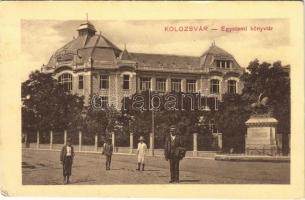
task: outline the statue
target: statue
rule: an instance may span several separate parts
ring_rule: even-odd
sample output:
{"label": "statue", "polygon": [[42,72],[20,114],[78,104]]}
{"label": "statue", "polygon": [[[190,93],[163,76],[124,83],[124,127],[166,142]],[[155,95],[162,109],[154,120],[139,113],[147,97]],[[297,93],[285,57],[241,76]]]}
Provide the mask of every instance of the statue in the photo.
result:
{"label": "statue", "polygon": [[265,97],[265,92],[262,93],[261,92],[258,98],[257,102],[251,104],[252,111],[254,112],[254,115],[266,115],[270,116],[272,114],[271,107],[269,105],[269,99],[266,95]]}

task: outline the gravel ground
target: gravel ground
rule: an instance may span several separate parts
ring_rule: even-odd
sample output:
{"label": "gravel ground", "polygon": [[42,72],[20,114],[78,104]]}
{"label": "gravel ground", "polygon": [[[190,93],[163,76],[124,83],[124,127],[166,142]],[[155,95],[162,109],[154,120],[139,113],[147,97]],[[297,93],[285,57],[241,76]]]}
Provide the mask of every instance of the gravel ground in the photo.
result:
{"label": "gravel ground", "polygon": [[[290,184],[290,163],[252,162],[217,161],[208,159],[189,158],[180,161],[180,176],[181,184],[236,184],[240,183],[247,184]],[[96,184],[167,184],[169,180],[169,163],[165,161],[163,157],[147,157],[146,162],[146,170],[143,172],[136,171],[136,156],[126,155],[113,155],[110,172],[105,170],[105,159],[101,154],[80,153],[76,153],[72,171],[71,184],[79,184],[83,185]],[[59,161],[59,151],[54,151],[23,149],[22,158],[22,180],[24,185],[55,185],[62,184],[62,167]]]}

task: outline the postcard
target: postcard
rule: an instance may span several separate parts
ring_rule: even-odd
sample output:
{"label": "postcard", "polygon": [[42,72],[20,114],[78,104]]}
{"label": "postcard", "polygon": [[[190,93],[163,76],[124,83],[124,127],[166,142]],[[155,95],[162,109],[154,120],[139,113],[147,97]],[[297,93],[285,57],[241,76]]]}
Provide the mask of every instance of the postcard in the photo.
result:
{"label": "postcard", "polygon": [[304,198],[304,38],[303,3],[296,1],[262,2],[88,2],[5,2],[1,4],[1,90],[3,95],[1,99],[0,172],[1,194],[5,196],[76,196],[129,197],[160,197],[267,198]]}

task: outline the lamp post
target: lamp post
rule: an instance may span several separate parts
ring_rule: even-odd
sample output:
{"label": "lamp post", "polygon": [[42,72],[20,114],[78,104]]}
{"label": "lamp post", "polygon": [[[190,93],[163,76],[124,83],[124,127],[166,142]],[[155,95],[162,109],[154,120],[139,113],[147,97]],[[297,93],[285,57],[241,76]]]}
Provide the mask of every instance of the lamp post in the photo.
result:
{"label": "lamp post", "polygon": [[153,156],[154,156],[154,131],[155,133],[154,125],[155,127],[154,122],[154,110],[152,107],[152,131],[150,135],[150,155]]}
{"label": "lamp post", "polygon": [[81,113],[81,117],[82,121],[81,125],[79,127],[79,151],[82,151],[82,130],[84,130],[84,125],[85,127],[87,114],[86,110],[83,110]]}

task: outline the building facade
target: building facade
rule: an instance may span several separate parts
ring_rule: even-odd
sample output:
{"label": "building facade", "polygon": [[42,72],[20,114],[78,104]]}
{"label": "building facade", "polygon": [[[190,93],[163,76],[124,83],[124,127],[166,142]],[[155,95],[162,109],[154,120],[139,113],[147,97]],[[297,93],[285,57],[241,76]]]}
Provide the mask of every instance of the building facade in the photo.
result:
{"label": "building facade", "polygon": [[52,55],[47,65],[42,66],[42,71],[46,73],[52,73],[55,78],[69,90],[75,94],[83,95],[87,106],[91,95],[97,95],[101,96],[102,104],[111,104],[120,110],[122,98],[146,90],[162,92],[180,92],[195,93],[221,100],[224,93],[241,93],[243,86],[240,76],[243,74],[244,70],[237,62],[233,56],[213,43],[202,55],[197,57],[159,54],[136,53],[128,52],[126,48],[122,50],[101,34],[97,34],[95,27],[88,21],[79,26],[78,30],[78,37],[74,39],[58,50]]}

